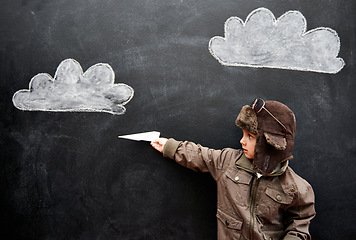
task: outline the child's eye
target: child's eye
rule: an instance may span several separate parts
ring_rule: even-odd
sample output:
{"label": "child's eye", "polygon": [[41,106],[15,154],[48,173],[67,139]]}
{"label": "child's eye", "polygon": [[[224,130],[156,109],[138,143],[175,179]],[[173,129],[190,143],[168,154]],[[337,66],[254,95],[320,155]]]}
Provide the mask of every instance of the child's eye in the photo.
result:
{"label": "child's eye", "polygon": [[248,134],[249,139],[253,139],[253,136],[249,134],[249,136]]}

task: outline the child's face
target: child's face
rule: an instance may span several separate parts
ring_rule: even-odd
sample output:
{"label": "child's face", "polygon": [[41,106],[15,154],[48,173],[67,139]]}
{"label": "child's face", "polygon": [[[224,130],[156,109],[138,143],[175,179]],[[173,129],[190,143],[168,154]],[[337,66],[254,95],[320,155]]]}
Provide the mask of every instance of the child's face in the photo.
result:
{"label": "child's face", "polygon": [[243,130],[243,135],[240,141],[241,144],[245,155],[248,159],[253,159],[254,157],[254,151],[256,143],[256,134],[254,134],[244,129]]}

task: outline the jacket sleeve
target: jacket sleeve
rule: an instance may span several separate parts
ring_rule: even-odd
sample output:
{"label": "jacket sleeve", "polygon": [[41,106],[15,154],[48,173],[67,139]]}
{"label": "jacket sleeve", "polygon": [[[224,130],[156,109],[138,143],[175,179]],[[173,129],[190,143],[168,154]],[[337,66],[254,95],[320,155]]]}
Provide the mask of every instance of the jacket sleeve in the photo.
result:
{"label": "jacket sleeve", "polygon": [[230,159],[232,158],[235,152],[228,149],[218,150],[211,149],[192,142],[186,141],[183,142],[174,140],[175,139],[170,138],[165,145],[163,151],[164,156],[175,160],[179,164],[195,171],[204,172],[210,172],[210,173],[216,181],[220,177],[222,170],[226,168]]}
{"label": "jacket sleeve", "polygon": [[315,199],[313,190],[310,184],[305,181],[305,180],[300,178],[300,179],[295,180],[301,182],[301,184],[297,184],[298,189],[296,193],[297,198],[294,202],[294,204],[290,206],[287,210],[285,215],[286,235],[284,240],[290,240],[297,239],[310,240],[311,238],[309,231],[309,227],[311,219],[313,219],[316,214],[314,204]]}

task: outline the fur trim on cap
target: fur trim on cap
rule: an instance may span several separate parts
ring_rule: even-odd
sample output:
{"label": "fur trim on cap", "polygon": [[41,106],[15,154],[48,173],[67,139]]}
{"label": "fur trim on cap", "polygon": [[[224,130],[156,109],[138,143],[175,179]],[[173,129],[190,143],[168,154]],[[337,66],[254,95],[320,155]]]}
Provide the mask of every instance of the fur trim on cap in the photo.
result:
{"label": "fur trim on cap", "polygon": [[257,127],[258,123],[256,114],[255,112],[250,106],[246,105],[244,106],[243,106],[240,112],[235,121],[236,125],[242,129],[245,129],[252,133],[257,134],[258,132]]}

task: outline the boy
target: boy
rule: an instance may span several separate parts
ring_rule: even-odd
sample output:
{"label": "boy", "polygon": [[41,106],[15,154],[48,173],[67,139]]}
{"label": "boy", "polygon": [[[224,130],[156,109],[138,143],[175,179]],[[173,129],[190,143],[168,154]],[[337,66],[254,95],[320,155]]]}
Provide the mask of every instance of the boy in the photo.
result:
{"label": "boy", "polygon": [[188,141],[182,142],[171,139],[160,138],[151,142],[151,145],[165,156],[173,159],[180,164],[195,171],[210,172],[217,183],[218,204],[217,208],[218,228],[218,239],[251,239],[255,240],[270,239],[311,239],[309,232],[309,222],[315,216],[314,203],[314,194],[311,186],[294,172],[288,165],[289,160],[292,159],[292,154],[296,125],[294,114],[286,105],[276,101],[264,101],[260,99],[256,99],[251,106],[243,106],[236,120],[236,125],[243,130],[243,136],[240,141],[243,149],[237,150],[229,148],[221,150],[213,150]]}

